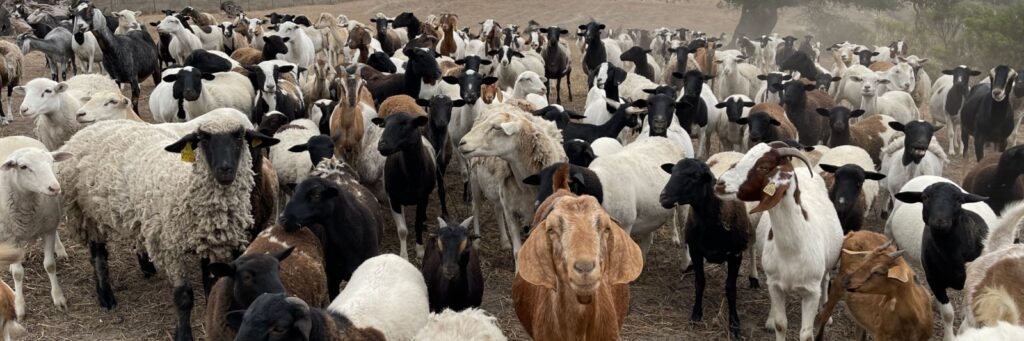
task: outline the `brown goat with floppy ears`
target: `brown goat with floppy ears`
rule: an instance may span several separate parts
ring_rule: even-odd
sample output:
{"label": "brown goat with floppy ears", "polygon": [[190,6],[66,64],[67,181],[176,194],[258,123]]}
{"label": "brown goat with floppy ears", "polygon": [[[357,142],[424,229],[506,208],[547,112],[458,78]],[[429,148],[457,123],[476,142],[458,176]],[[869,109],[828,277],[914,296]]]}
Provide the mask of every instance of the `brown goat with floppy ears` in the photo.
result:
{"label": "brown goat with floppy ears", "polygon": [[524,244],[517,257],[518,268],[512,289],[512,298],[517,317],[534,340],[620,340],[619,332],[629,310],[629,283],[639,276],[643,267],[643,261],[639,247],[604,210],[593,196],[575,196],[568,189],[568,170],[556,172],[554,188],[556,192],[541,204],[534,219],[534,230]]}
{"label": "brown goat with floppy ears", "polygon": [[851,292],[846,300],[850,314],[860,327],[858,331],[859,336],[868,331],[877,341],[898,340],[929,340],[933,331],[933,314],[931,308],[931,298],[926,289],[915,281],[915,273],[902,257],[903,251],[898,251],[886,237],[878,233],[867,231],[857,231],[847,234],[844,240],[838,275],[832,279],[827,303],[816,318],[818,329],[816,340],[823,340],[824,324],[845,292]]}

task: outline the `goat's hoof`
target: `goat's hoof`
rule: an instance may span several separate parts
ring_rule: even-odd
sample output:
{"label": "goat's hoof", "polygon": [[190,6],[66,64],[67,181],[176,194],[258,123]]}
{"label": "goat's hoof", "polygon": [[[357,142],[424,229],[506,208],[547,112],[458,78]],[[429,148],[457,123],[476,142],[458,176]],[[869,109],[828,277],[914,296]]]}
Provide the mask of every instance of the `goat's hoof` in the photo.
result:
{"label": "goat's hoof", "polygon": [[701,311],[697,311],[696,309],[692,312],[691,317],[691,321],[694,322],[698,322],[702,320],[703,314]]}
{"label": "goat's hoof", "polygon": [[68,309],[67,302],[65,297],[62,292],[55,292],[57,293],[52,293],[53,301],[54,305],[60,310],[63,311],[67,311]]}
{"label": "goat's hoof", "polygon": [[739,322],[735,322],[737,323],[730,323],[729,330],[730,328],[731,339],[736,340],[740,340],[742,339],[741,334],[741,328]]}
{"label": "goat's hoof", "polygon": [[422,244],[417,243],[415,246],[416,252],[418,259],[422,259],[424,255],[424,245]]}
{"label": "goat's hoof", "polygon": [[758,289],[761,287],[759,282],[758,278],[753,277],[749,277],[749,288],[754,289]]}

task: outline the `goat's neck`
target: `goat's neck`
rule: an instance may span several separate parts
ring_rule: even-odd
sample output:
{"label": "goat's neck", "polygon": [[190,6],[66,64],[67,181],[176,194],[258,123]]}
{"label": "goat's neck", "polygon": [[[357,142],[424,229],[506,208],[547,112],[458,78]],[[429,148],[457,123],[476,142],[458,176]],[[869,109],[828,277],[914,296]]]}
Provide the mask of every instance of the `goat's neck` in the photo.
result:
{"label": "goat's neck", "polygon": [[52,54],[63,54],[65,51],[57,42],[49,40],[44,39],[28,38],[27,42],[29,43],[30,50],[36,50],[44,52],[48,56]]}
{"label": "goat's neck", "polygon": [[590,304],[580,304],[574,290],[566,282],[558,281],[555,295],[558,302],[554,303],[557,308],[551,311],[553,316],[548,316],[551,322],[559,325],[550,328],[559,330],[563,339],[587,340],[588,333],[596,324],[607,323],[617,323],[617,321],[603,321],[598,319],[596,305],[601,304],[600,300],[606,299],[609,294],[608,283],[601,283]]}
{"label": "goat's neck", "polygon": [[196,46],[192,43],[198,41],[198,37],[193,33],[182,27],[170,33],[172,36],[178,40],[180,44],[184,45],[184,47],[190,50],[201,49],[203,46]]}
{"label": "goat's neck", "polygon": [[[781,202],[768,211],[771,224],[771,231],[773,236],[770,242],[775,244],[776,248],[791,251],[798,252],[805,246],[803,241],[808,224],[803,207],[795,201],[794,196],[799,187],[797,183],[796,176],[794,175],[793,182]],[[795,171],[807,171],[802,168]]]}
{"label": "goat's neck", "polygon": [[603,132],[604,137],[610,137],[614,138],[626,127],[628,119],[627,115],[631,114],[626,113],[622,110],[617,110],[608,121],[603,124],[599,126]]}
{"label": "goat's neck", "polygon": [[356,48],[359,52],[359,63],[366,63],[368,58],[369,52],[369,50],[367,44],[364,44],[360,45]]}
{"label": "goat's neck", "polygon": [[860,108],[861,109],[868,113],[876,113],[877,107],[877,101],[878,95],[862,95],[861,103]]}

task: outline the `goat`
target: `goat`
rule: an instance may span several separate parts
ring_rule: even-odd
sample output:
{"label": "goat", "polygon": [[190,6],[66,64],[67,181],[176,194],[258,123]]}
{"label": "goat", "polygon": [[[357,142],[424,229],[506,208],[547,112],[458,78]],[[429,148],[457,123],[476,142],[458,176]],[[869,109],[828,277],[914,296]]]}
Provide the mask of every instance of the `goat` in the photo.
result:
{"label": "goat", "polygon": [[1015,146],[1001,153],[991,154],[980,161],[966,174],[963,180],[963,186],[966,191],[990,198],[985,201],[995,212],[1001,212],[1008,203],[1024,199],[1024,179],[1019,177],[1024,171],[1021,166],[1024,165],[1024,146]]}
{"label": "goat", "polygon": [[72,48],[73,35],[68,30],[62,27],[59,27],[46,34],[44,38],[40,39],[29,33],[24,33],[17,36],[17,43],[21,48],[22,54],[27,54],[33,51],[40,51],[44,53],[51,75],[51,79],[55,81],[64,80],[68,79],[67,72],[74,60],[74,52]]}
{"label": "goat", "polygon": [[479,236],[470,234],[468,228],[473,216],[457,224],[438,217],[439,226],[437,235],[428,239],[422,265],[422,270],[426,281],[432,312],[439,313],[446,309],[451,309],[457,311],[480,306],[482,299],[484,287],[484,279],[480,269],[479,251],[472,244]]}
{"label": "goat", "polygon": [[410,48],[403,51],[409,58],[404,74],[383,75],[371,68],[360,68],[361,76],[364,80],[374,99],[378,104],[387,98],[399,94],[404,94],[415,98],[419,97],[422,84],[433,84],[441,78],[440,67],[430,51],[426,51],[418,48]]}
{"label": "goat", "polygon": [[939,123],[951,125],[949,136],[948,154],[952,155],[964,152],[964,146],[962,142],[961,113],[964,104],[967,100],[970,88],[969,77],[981,75],[981,71],[973,70],[966,66],[962,65],[952,69],[941,70],[944,75],[935,80],[929,102],[929,111],[932,116],[933,124]]}
{"label": "goat", "polygon": [[842,106],[837,106],[830,109],[820,108],[816,111],[824,117],[828,117],[831,130],[827,145],[832,148],[844,145],[854,145],[867,151],[876,167],[881,165],[881,158],[882,148],[895,137],[896,132],[888,124],[895,121],[892,117],[880,114],[872,116],[855,123],[851,124],[850,120],[860,117],[866,113],[863,109],[851,110]]}
{"label": "goat", "polygon": [[[547,35],[547,44],[544,45],[539,52],[544,60],[544,76],[548,81],[554,80],[556,84],[556,103],[561,104],[561,80],[565,77],[569,99],[573,101],[572,97],[571,76],[572,68],[571,64],[572,56],[568,46],[560,41],[560,36],[568,34],[568,30],[556,26],[552,26],[547,28],[539,28],[538,31]],[[547,95],[550,98],[550,84],[546,81]]]}
{"label": "goat", "polygon": [[967,145],[973,135],[975,139],[974,143],[976,160],[980,161],[984,156],[984,148],[987,143],[993,143],[998,151],[1005,151],[1008,143],[1007,139],[1016,128],[1016,122],[1010,98],[1013,94],[1017,74],[1015,70],[1005,65],[1000,65],[989,71],[990,83],[982,83],[972,87],[964,104],[962,117],[963,121],[961,138],[962,144]]}
{"label": "goat", "polygon": [[92,32],[96,36],[97,42],[104,54],[103,67],[118,84],[131,83],[133,110],[140,112],[138,106],[141,89],[139,85],[141,79],[151,75],[155,84],[159,84],[161,76],[157,48],[151,36],[146,32],[133,30],[123,35],[114,35],[101,11],[91,4],[79,10],[74,19],[74,33],[88,31]]}

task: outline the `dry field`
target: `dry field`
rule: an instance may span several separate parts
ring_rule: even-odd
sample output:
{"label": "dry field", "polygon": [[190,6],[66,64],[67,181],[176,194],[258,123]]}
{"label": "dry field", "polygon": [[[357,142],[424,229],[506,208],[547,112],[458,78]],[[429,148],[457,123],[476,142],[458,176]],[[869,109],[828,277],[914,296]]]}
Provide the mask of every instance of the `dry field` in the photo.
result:
{"label": "dry field", "polygon": [[[59,276],[69,302],[69,311],[58,311],[52,305],[45,273],[42,267],[41,243],[31,244],[25,266],[28,313],[24,322],[30,333],[29,340],[166,340],[171,338],[175,321],[170,284],[160,275],[144,280],[130,249],[123,244],[112,243],[110,262],[112,281],[119,305],[114,311],[101,310],[96,302],[88,248],[65,238],[70,258],[58,262]],[[363,0],[328,6],[310,6],[275,9],[279,12],[315,15],[325,11],[366,22],[373,13],[382,12],[393,15],[409,10],[418,14],[458,12],[463,23],[476,28],[476,23],[486,18],[495,18],[501,23],[524,23],[533,18],[544,25],[576,26],[593,17],[613,28],[687,27],[713,33],[731,32],[740,13],[715,7],[717,0],[695,0],[666,4],[659,1],[604,1],[582,0],[542,1],[481,1],[477,0],[441,1],[370,1]],[[693,300],[692,274],[683,272],[679,247],[672,243],[666,228],[656,238],[642,276],[632,284],[631,310],[622,332],[626,340],[673,340],[696,339],[716,340],[727,338],[727,315],[723,292],[725,273],[722,266],[709,265],[704,320],[690,323],[689,314]],[[510,289],[514,269],[510,251],[499,247],[492,212],[484,212],[482,248],[486,287],[483,308],[497,316],[500,325],[510,339],[520,340],[529,338],[516,318],[511,306]],[[769,305],[767,289],[747,289],[746,279],[740,278],[738,296],[743,334],[749,340],[764,340],[773,336],[763,328]],[[469,215],[469,205],[461,202],[462,188],[458,179],[447,179],[451,213],[459,220]],[[852,339],[854,327],[851,320],[839,313],[830,329],[830,339]],[[48,77],[41,53],[32,53],[27,58],[23,82],[35,77]],[[18,116],[13,124],[0,128],[0,136],[32,135],[33,121]],[[575,101],[566,106],[581,111],[586,92],[584,75],[575,71],[573,77]],[[192,320],[197,339],[204,338],[202,319],[205,306],[204,296],[198,293]],[[790,339],[795,339],[799,328],[799,306],[796,298],[791,296],[788,307]],[[958,159],[947,168],[947,176],[958,181],[975,161]],[[397,253],[397,242],[392,220],[387,218],[383,251]],[[784,12],[777,31],[787,33],[800,30],[794,12]],[[148,118],[148,94],[154,86],[147,80],[143,84],[142,115]],[[867,229],[881,230],[882,222],[875,216],[867,222]],[[0,278],[12,284],[11,276],[5,271],[0,271]],[[431,217],[439,213],[436,203],[430,210]],[[195,277],[193,288],[202,288]],[[573,64],[579,70],[578,53]],[[16,108],[22,99],[16,96],[14,102]],[[155,16],[146,16],[145,21],[156,20]],[[945,141],[945,129],[938,134]],[[249,13],[261,15],[270,11]]]}

